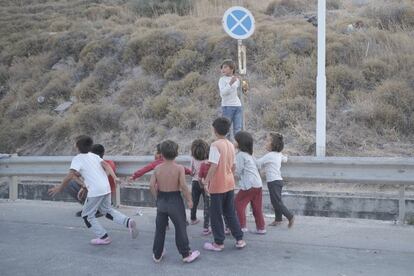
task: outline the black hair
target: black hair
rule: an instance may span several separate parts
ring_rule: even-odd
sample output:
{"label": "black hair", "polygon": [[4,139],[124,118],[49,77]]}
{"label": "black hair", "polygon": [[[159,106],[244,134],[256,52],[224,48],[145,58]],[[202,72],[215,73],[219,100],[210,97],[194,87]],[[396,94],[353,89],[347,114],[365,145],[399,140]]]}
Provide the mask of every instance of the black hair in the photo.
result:
{"label": "black hair", "polygon": [[78,136],[76,140],[76,146],[78,149],[80,153],[86,153],[90,152],[93,144],[93,141],[91,137],[84,135],[80,135],[82,136]]}
{"label": "black hair", "polygon": [[174,160],[178,155],[178,146],[176,142],[169,140],[165,140],[167,141],[162,142],[160,146],[162,156],[167,160]]}
{"label": "black hair", "polygon": [[218,134],[224,136],[228,133],[230,129],[231,123],[228,118],[222,117],[218,117],[220,118],[215,119],[212,125],[215,130],[217,133]]}
{"label": "black hair", "polygon": [[236,70],[236,65],[234,61],[230,59],[227,59],[223,61],[220,67],[222,69],[224,65],[228,66],[231,70],[232,69],[234,75]]}
{"label": "black hair", "polygon": [[238,131],[235,136],[235,140],[237,141],[238,147],[240,151],[248,153],[251,155],[253,154],[253,138],[251,134],[245,131]]}
{"label": "black hair", "polygon": [[200,139],[197,139],[193,141],[191,147],[191,153],[194,158],[201,161],[206,159],[208,158],[209,150],[209,145],[204,140]]}
{"label": "black hair", "polygon": [[283,150],[284,146],[283,135],[279,133],[274,132],[270,132],[269,135],[271,139],[271,151],[280,152]]}
{"label": "black hair", "polygon": [[160,143],[156,145],[156,152],[157,154],[161,154],[161,143]]}
{"label": "black hair", "polygon": [[102,159],[105,153],[105,149],[103,145],[99,144],[94,144],[92,147],[91,152],[101,157]]}

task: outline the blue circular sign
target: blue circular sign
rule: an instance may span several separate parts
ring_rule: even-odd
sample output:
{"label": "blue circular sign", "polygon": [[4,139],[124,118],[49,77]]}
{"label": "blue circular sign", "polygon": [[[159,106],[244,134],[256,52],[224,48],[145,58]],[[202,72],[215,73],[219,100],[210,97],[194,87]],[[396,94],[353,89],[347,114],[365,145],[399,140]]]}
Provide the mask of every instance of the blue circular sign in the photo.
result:
{"label": "blue circular sign", "polygon": [[228,9],[224,14],[222,22],[223,23],[223,27],[227,34],[229,34],[232,38],[239,39],[245,39],[249,37],[253,34],[254,30],[255,24],[254,18],[250,11],[245,8],[239,6],[235,6]]}

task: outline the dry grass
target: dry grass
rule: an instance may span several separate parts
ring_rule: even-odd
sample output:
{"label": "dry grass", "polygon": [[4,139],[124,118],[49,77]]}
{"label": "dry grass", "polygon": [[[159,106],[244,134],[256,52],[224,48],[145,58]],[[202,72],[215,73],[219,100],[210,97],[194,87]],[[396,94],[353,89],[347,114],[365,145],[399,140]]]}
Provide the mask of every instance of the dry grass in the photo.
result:
{"label": "dry grass", "polygon": [[[316,28],[306,21],[305,15],[313,15],[316,10],[316,1],[294,0],[233,0],[165,1],[165,6],[153,6],[152,10],[136,9],[145,2],[140,0],[43,0],[19,1],[3,0],[0,19],[0,152],[21,152],[27,154],[66,154],[72,152],[72,138],[85,132],[106,145],[110,154],[149,154],[160,140],[171,138],[179,142],[181,153],[187,153],[192,140],[196,138],[211,140],[210,123],[220,113],[217,86],[220,62],[227,58],[236,58],[236,42],[225,34],[221,26],[221,16],[228,7],[235,5],[245,6],[253,11],[256,21],[256,31],[252,37],[243,41],[248,50],[248,78],[251,89],[245,100],[246,124],[256,139],[255,151],[262,154],[265,132],[273,129],[285,134],[289,154],[314,154],[316,53]],[[329,0],[327,4],[327,100],[328,155],[412,155],[414,108],[414,37],[414,9],[410,1]],[[57,105],[70,99],[76,100],[73,106],[61,115],[53,111]],[[363,28],[348,32],[347,26],[362,21]],[[36,102],[39,96],[46,98],[43,103]],[[148,2],[159,5],[162,1],[152,0]]]}

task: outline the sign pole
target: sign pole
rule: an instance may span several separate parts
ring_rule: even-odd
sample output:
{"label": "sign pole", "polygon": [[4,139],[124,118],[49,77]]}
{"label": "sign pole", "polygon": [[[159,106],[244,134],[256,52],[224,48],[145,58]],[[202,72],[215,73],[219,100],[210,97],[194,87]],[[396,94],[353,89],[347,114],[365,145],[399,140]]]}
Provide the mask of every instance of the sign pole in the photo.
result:
{"label": "sign pole", "polygon": [[243,90],[243,85],[245,76],[247,72],[246,69],[246,47],[242,44],[242,40],[240,38],[238,41],[238,67],[240,76],[239,83],[240,81],[239,89],[239,93],[242,107],[243,111],[243,121],[242,130],[246,130],[246,126],[245,105],[245,100]]}
{"label": "sign pole", "polygon": [[325,157],[326,151],[326,86],[325,63],[325,45],[326,35],[325,31],[326,15],[326,0],[318,0],[318,19],[317,42],[317,80],[316,103],[316,157]]}

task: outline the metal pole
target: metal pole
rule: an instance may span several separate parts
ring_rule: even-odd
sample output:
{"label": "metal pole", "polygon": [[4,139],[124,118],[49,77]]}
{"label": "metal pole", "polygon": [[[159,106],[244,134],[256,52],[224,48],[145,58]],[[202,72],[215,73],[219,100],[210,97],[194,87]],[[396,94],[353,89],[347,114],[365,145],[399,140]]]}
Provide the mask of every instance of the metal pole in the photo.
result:
{"label": "metal pole", "polygon": [[246,129],[245,125],[246,125],[245,111],[244,94],[242,90],[243,78],[246,74],[246,67],[245,52],[246,54],[245,48],[242,43],[242,40],[238,39],[238,57],[239,71],[241,78],[240,77],[239,93],[242,107],[243,111],[242,116],[243,123],[242,126],[242,130]]}
{"label": "metal pole", "polygon": [[17,200],[18,198],[18,176],[12,176],[11,178],[10,176],[9,191],[9,199],[12,200]]}
{"label": "metal pole", "polygon": [[316,112],[316,156],[320,157],[324,157],[326,153],[326,86],[325,63],[325,40],[326,36],[325,32],[326,14],[326,0],[318,0],[318,27],[317,36],[318,42],[317,49],[318,53],[317,68],[317,73]]}
{"label": "metal pole", "polygon": [[405,220],[405,214],[406,210],[405,201],[405,186],[403,183],[401,186],[400,184],[399,195],[399,219],[398,223],[400,224],[404,224]]}

